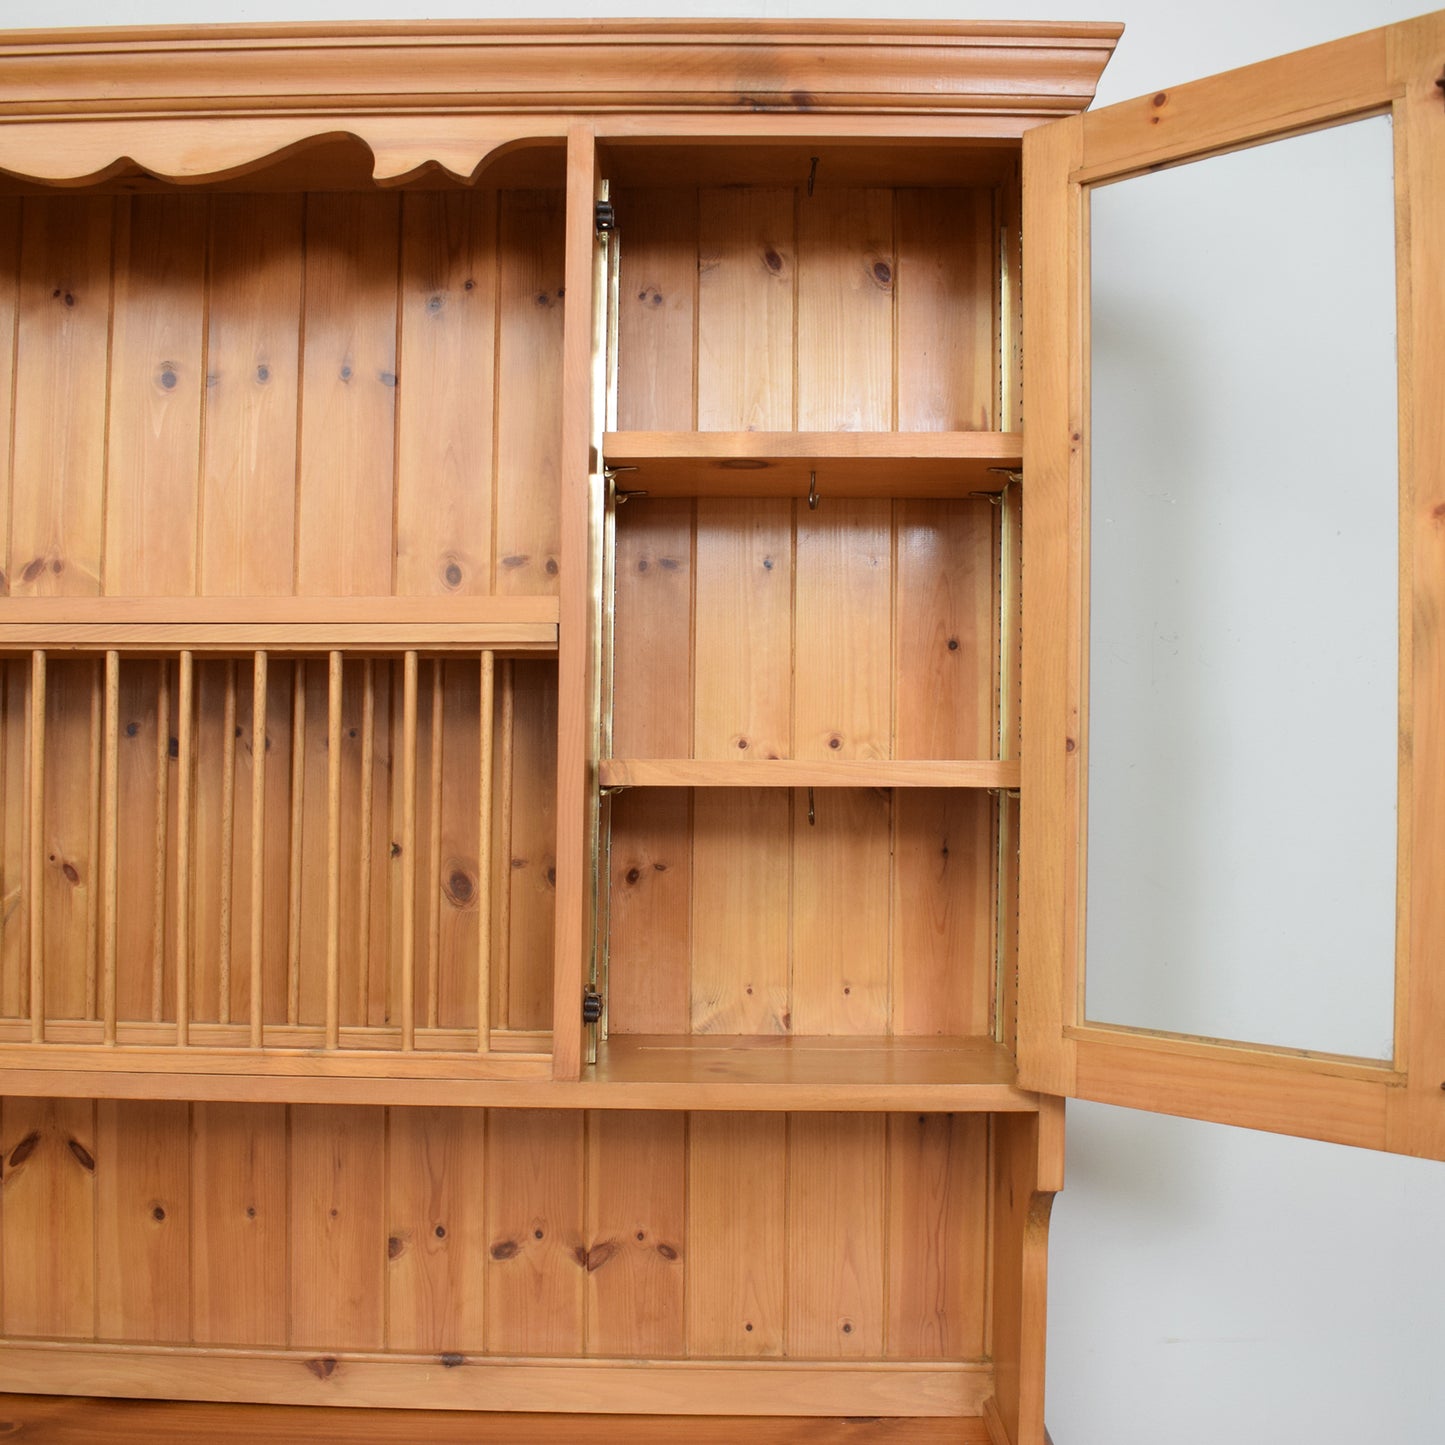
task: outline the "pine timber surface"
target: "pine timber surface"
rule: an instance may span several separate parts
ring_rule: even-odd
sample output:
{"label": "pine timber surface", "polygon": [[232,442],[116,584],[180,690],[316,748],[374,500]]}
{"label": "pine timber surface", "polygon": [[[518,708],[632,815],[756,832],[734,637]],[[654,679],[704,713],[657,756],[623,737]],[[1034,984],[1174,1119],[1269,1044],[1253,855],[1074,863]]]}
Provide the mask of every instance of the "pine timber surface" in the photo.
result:
{"label": "pine timber surface", "polygon": [[[0,1396],[0,1436],[32,1445],[91,1445],[101,1438],[113,1445],[145,1445],[199,1441],[248,1445],[261,1438],[276,1445],[413,1445],[418,1439],[418,1415],[408,1410],[345,1410],[320,1407],[258,1406],[12,1394]],[[900,1419],[821,1420],[808,1418],[767,1420],[741,1417],[596,1416],[513,1414],[437,1411],[424,1416],[425,1439],[435,1445],[496,1441],[516,1445],[573,1445],[581,1435],[590,1441],[669,1445],[683,1438],[697,1445],[734,1445],[743,1438],[757,1445],[988,1445],[989,1436],[982,1420]]]}
{"label": "pine timber surface", "polygon": [[649,496],[807,496],[814,481],[820,496],[958,497],[973,491],[1000,491],[1008,471],[1022,468],[1022,437],[1015,432],[849,432],[748,432],[608,433],[604,438],[604,456],[622,490],[645,489]]}

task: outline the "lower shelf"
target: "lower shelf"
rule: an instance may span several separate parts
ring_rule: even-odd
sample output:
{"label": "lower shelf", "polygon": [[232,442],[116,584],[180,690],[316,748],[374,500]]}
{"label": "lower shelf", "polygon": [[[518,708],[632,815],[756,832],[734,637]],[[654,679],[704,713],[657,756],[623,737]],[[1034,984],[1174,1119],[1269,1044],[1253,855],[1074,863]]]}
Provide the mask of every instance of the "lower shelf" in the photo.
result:
{"label": "lower shelf", "polygon": [[597,1062],[577,1081],[555,1081],[546,1055],[516,1053],[477,1056],[402,1054],[377,1051],[250,1051],[243,1049],[0,1044],[0,1094],[51,1097],[563,1109],[932,1112],[1037,1112],[1039,1096],[1018,1087],[1013,1059],[1006,1047],[989,1038],[880,1038],[621,1035],[601,1044]]}
{"label": "lower shelf", "polygon": [[1038,1097],[1017,1087],[1014,1060],[1005,1046],[987,1037],[816,1037],[688,1035],[618,1035],[602,1044],[591,1078],[619,1101],[629,1095],[656,1101],[638,1107],[765,1109],[927,1110],[941,1112],[1035,1110]]}

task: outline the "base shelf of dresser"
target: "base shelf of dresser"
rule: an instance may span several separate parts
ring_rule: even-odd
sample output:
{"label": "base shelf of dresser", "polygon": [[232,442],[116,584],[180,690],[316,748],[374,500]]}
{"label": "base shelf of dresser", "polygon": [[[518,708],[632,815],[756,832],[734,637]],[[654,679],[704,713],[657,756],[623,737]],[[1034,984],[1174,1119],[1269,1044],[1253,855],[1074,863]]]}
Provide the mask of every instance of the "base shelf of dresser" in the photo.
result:
{"label": "base shelf of dresser", "polygon": [[617,484],[623,493],[644,492],[651,497],[808,497],[815,478],[819,497],[868,497],[957,498],[976,491],[999,492],[1022,466],[1022,436],[1015,432],[637,432],[609,432],[604,439],[605,464],[619,473]]}

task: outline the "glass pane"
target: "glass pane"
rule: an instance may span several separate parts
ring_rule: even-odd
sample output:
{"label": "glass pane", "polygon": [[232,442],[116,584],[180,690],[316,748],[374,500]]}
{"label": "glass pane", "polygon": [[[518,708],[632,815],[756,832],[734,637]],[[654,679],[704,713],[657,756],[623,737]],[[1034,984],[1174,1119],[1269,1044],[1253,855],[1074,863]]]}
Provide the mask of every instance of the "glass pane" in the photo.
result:
{"label": "glass pane", "polygon": [[1397,776],[1398,500],[1393,161],[1390,119],[1375,117],[1096,188],[1091,194],[1091,428],[1086,1017],[1096,1022],[1380,1059],[1393,1056]]}

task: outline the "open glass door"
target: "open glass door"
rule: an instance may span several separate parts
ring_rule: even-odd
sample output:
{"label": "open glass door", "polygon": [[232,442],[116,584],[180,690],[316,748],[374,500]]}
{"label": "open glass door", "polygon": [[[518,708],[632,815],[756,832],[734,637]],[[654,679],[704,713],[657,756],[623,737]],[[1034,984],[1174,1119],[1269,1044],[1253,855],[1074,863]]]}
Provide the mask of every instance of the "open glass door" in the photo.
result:
{"label": "open glass door", "polygon": [[1025,573],[1019,1081],[1037,1090],[1445,1158],[1445,239],[1445,13],[1409,22],[1040,128],[1024,139]]}

